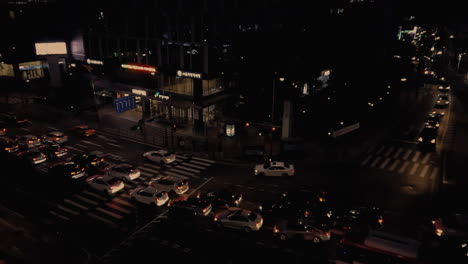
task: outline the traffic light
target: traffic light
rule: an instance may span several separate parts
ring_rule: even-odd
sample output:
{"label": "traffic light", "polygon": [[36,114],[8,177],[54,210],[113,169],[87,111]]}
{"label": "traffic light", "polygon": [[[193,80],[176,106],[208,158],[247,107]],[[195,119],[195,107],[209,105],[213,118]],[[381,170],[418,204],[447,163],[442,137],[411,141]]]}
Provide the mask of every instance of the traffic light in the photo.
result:
{"label": "traffic light", "polygon": [[247,121],[245,124],[245,127],[249,127],[250,125],[249,121],[248,123]]}
{"label": "traffic light", "polygon": [[276,131],[276,127],[272,127],[271,129],[273,133],[274,132]]}

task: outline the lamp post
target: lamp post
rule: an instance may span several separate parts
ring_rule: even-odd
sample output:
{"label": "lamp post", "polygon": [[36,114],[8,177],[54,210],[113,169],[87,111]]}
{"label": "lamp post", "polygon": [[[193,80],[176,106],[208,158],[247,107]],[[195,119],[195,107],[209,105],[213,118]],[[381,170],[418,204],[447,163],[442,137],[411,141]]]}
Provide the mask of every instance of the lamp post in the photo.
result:
{"label": "lamp post", "polygon": [[460,63],[461,65],[461,60],[464,55],[466,55],[466,53],[459,53],[458,56],[457,71],[457,73],[459,73]]}
{"label": "lamp post", "polygon": [[[271,123],[272,127],[270,133],[270,157],[272,157],[273,141],[273,132],[275,131],[274,124],[274,118],[275,100],[275,94],[276,86],[277,72],[274,72],[273,84],[272,91],[272,104],[271,119]],[[279,77],[279,79],[282,83],[285,79],[284,77]]]}

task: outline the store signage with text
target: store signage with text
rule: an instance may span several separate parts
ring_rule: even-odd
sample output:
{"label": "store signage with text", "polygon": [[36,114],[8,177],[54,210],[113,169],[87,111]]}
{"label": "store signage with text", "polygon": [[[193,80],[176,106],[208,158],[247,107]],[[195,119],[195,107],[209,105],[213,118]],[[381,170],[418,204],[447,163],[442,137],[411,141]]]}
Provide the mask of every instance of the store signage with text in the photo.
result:
{"label": "store signage with text", "polygon": [[177,76],[181,77],[185,77],[198,79],[202,79],[202,74],[200,73],[188,72],[180,70],[177,71]]}
{"label": "store signage with text", "polygon": [[168,100],[171,98],[168,96],[162,95],[158,92],[156,92],[154,96],[156,98],[164,100]]}
{"label": "store signage with text", "polygon": [[150,72],[155,73],[157,72],[156,68],[154,67],[138,65],[128,64],[121,64],[121,67],[127,69],[142,71]]}
{"label": "store signage with text", "polygon": [[147,96],[147,92],[143,90],[136,89],[132,89],[132,93],[135,94],[145,96]]}

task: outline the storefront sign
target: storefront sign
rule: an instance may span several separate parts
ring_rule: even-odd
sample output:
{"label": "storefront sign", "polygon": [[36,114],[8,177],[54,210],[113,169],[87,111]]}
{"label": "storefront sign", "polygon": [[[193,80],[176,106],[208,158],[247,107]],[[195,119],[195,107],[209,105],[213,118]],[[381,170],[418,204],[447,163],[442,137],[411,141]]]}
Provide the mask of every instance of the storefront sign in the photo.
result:
{"label": "storefront sign", "polygon": [[201,73],[185,72],[187,71],[178,70],[177,72],[177,76],[181,77],[185,77],[197,79],[202,79],[202,75]]}
{"label": "storefront sign", "polygon": [[85,61],[89,64],[99,65],[103,65],[104,64],[103,61],[90,59],[89,58]]}
{"label": "storefront sign", "polygon": [[156,92],[154,96],[156,98],[164,100],[168,100],[171,98],[168,96],[162,95],[161,96],[159,92]]}
{"label": "storefront sign", "polygon": [[135,94],[145,96],[147,96],[147,92],[143,90],[136,89],[132,89],[132,93]]}
{"label": "storefront sign", "polygon": [[44,66],[42,62],[43,61],[31,61],[33,62],[29,62],[19,63],[18,66],[20,71],[23,79],[26,80],[42,78],[44,77],[44,72],[43,68]]}
{"label": "storefront sign", "polygon": [[0,63],[0,76],[8,76],[13,77],[15,76],[14,71],[13,65],[12,64]]}
{"label": "storefront sign", "polygon": [[132,109],[136,108],[136,103],[135,96],[125,96],[127,97],[118,98],[114,100],[114,105],[115,111],[119,113]]}
{"label": "storefront sign", "polygon": [[129,64],[122,64],[121,67],[127,69],[135,70],[140,71],[144,71],[149,72],[156,73],[157,71],[155,67],[145,66]]}
{"label": "storefront sign", "polygon": [[36,55],[46,55],[63,54],[67,54],[67,50],[66,43],[64,42],[52,42],[48,43],[35,43],[36,53]]}
{"label": "storefront sign", "polygon": [[226,135],[231,137],[235,135],[235,125],[233,124],[227,124],[226,127]]}

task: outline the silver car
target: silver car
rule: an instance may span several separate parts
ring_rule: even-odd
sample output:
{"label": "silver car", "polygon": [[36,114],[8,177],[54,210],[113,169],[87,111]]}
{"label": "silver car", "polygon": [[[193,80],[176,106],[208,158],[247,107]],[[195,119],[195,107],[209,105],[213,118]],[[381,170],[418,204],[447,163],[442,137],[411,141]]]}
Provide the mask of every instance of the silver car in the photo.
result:
{"label": "silver car", "polygon": [[307,225],[303,224],[297,221],[280,220],[276,222],[276,223],[273,229],[274,235],[278,237],[279,239],[284,240],[295,238],[306,240],[310,240],[315,243],[319,243],[322,241],[327,241],[331,239],[331,234],[328,226],[324,225],[315,225],[317,226]]}
{"label": "silver car", "polygon": [[131,199],[134,201],[138,201],[138,202],[152,205],[161,206],[165,204],[169,201],[169,197],[167,192],[166,191],[158,190],[152,187],[138,187],[140,188],[133,189],[130,193]]}
{"label": "silver car", "polygon": [[173,176],[158,176],[156,177],[151,179],[148,185],[153,187],[159,190],[161,190],[169,192],[173,192],[179,195],[186,193],[189,189],[189,184],[187,180],[187,179],[181,177]]}
{"label": "silver car", "polygon": [[20,146],[23,146],[27,148],[32,148],[37,147],[41,145],[41,139],[33,135],[23,135],[25,136],[20,136],[17,141]]}
{"label": "silver car", "polygon": [[52,131],[43,136],[42,139],[45,142],[47,142],[61,144],[66,143],[68,140],[68,136],[66,136],[63,132],[57,131]]}
{"label": "silver car", "polygon": [[232,207],[219,213],[215,215],[214,220],[217,224],[218,227],[225,227],[239,229],[246,231],[244,232],[256,231],[260,230],[263,224],[263,218],[258,214],[252,211],[236,207]]}
{"label": "silver car", "polygon": [[102,191],[109,194],[113,194],[122,190],[123,190],[125,186],[122,180],[106,175],[95,175],[86,179],[86,181],[90,186],[91,187],[97,190]]}

